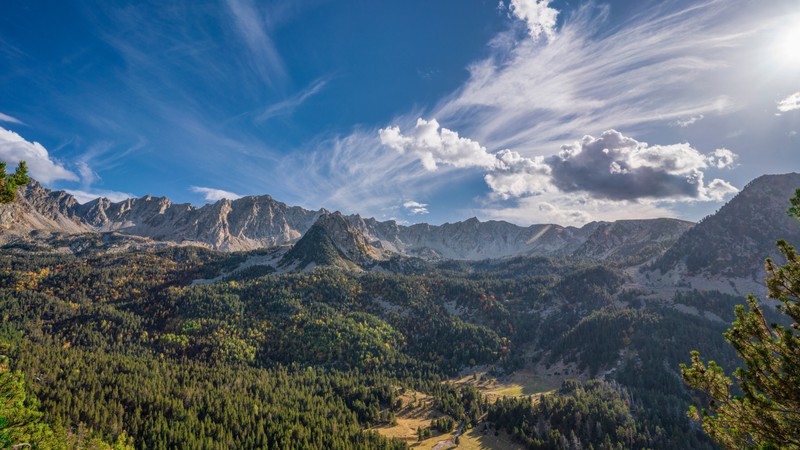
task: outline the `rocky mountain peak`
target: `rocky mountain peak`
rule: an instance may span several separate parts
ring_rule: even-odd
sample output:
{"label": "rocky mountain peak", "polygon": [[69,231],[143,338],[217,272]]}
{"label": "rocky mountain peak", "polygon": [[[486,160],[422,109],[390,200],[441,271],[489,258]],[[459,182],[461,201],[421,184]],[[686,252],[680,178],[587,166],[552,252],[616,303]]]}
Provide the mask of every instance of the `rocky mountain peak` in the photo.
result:
{"label": "rocky mountain peak", "polygon": [[282,259],[279,265],[285,267],[293,265],[298,269],[303,269],[316,266],[329,265],[351,268],[369,266],[384,256],[382,251],[371,246],[366,238],[359,229],[352,225],[339,211],[332,213],[322,213],[311,227]]}

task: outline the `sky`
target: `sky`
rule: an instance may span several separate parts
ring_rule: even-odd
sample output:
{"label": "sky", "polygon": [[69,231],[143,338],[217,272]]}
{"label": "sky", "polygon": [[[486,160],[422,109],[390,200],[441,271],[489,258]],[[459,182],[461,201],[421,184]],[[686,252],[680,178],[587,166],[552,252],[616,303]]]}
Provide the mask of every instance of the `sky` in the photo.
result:
{"label": "sky", "polygon": [[552,223],[578,226],[593,220],[665,217],[697,220],[712,213],[755,177],[770,173],[800,172],[800,5],[797,0],[612,0],[608,1],[488,0],[303,0],[81,1],[28,0],[4,3],[0,23],[0,159],[12,168],[25,159],[32,176],[48,188],[70,191],[82,203],[100,196],[115,200],[146,195],[165,196],[176,202],[200,205],[226,198],[268,194],[287,204],[334,210],[403,223],[445,223],[475,217],[521,224]]}

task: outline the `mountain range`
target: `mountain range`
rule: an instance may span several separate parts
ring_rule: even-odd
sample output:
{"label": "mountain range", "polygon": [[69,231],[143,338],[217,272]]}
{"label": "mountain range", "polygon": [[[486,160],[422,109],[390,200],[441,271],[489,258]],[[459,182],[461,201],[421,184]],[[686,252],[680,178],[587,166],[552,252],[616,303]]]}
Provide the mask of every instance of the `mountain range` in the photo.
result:
{"label": "mountain range", "polygon": [[147,196],[116,202],[101,198],[82,204],[65,191],[51,191],[34,181],[20,190],[14,203],[0,206],[0,243],[51,234],[114,233],[145,238],[158,242],[195,245],[223,251],[243,251],[292,245],[280,261],[282,266],[299,268],[315,265],[361,266],[395,256],[420,258],[427,261],[496,259],[519,256],[576,258],[606,262],[628,267],[649,263],[648,269],[664,273],[677,271],[684,275],[715,274],[744,277],[757,277],[764,256],[774,253],[774,242],[778,237],[800,242],[800,227],[785,214],[787,200],[800,184],[800,174],[792,173],[781,175],[766,175],[754,180],[716,213],[696,224],[678,219],[620,220],[612,222],[591,222],[579,228],[548,224],[533,225],[525,227],[502,221],[480,221],[475,218],[439,225],[422,223],[406,226],[395,222],[287,205],[267,195],[220,201],[199,207],[188,204],[177,204],[164,197]]}
{"label": "mountain range", "polygon": [[93,232],[114,232],[183,244],[193,244],[223,251],[244,251],[295,243],[317,224],[321,226],[334,225],[337,221],[328,219],[332,215],[340,217],[361,234],[374,253],[420,257],[427,260],[453,259],[474,260],[525,255],[530,256],[578,255],[605,260],[626,256],[631,253],[644,254],[651,257],[670,244],[691,227],[692,223],[674,219],[624,220],[613,222],[593,222],[579,228],[547,224],[524,227],[501,221],[482,222],[475,218],[459,222],[434,225],[422,223],[406,226],[393,221],[380,221],[355,215],[346,216],[323,209],[313,211],[279,202],[268,195],[244,197],[236,200],[225,199],[200,207],[189,204],[177,204],[164,197],[147,196],[116,202],[101,198],[82,204],[65,191],[51,191],[35,181],[20,190],[17,201],[0,209],[0,227],[6,240],[29,235],[33,230],[71,234]]}

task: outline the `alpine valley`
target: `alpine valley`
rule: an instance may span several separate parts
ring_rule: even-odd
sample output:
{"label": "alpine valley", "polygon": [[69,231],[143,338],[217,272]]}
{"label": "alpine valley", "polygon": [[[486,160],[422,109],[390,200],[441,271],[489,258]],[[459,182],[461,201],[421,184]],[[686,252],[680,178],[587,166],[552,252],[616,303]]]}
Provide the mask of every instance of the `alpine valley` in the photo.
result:
{"label": "alpine valley", "polygon": [[[150,196],[115,203],[101,198],[82,204],[66,192],[52,191],[33,181],[20,189],[14,202],[0,206],[0,353],[15,396],[17,431],[38,448],[238,449],[243,448],[430,448],[711,449],[717,447],[686,414],[691,405],[702,406],[706,400],[683,384],[679,367],[694,349],[730,370],[740,363],[722,335],[749,292],[764,298],[764,258],[778,258],[777,239],[800,244],[800,224],[787,215],[788,200],[800,185],[800,173],[759,176],[714,214],[695,224],[673,218],[590,223],[578,228],[547,224],[520,226],[505,222],[472,219],[440,225],[413,225],[286,205],[266,195],[225,200],[199,207]],[[767,307],[768,320],[780,322],[783,316]],[[0,443],[15,442],[15,436],[0,433]]]}

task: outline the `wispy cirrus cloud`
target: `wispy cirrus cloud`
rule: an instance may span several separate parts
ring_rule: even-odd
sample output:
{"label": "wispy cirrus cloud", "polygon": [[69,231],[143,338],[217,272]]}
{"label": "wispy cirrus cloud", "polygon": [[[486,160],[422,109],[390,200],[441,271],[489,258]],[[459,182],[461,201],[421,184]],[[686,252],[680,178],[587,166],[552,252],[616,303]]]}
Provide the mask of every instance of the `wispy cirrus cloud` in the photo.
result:
{"label": "wispy cirrus cloud", "polygon": [[[760,10],[745,12],[732,3],[710,0],[675,9],[676,3],[658,5],[611,26],[611,7],[590,2],[566,14],[556,29],[561,12],[551,11],[546,25],[532,26],[542,14],[525,14],[524,8],[552,8],[547,1],[514,2],[505,7],[529,27],[530,35],[521,40],[513,29],[496,37],[491,43],[492,55],[469,66],[470,76],[464,85],[422,115],[438,119],[413,123],[419,111],[399,116],[379,133],[381,143],[417,163],[417,170],[384,172],[386,182],[392,184],[394,175],[426,180],[431,170],[447,170],[449,176],[482,170],[490,193],[480,211],[488,217],[509,218],[524,222],[539,221],[545,212],[568,223],[614,216],[622,209],[646,217],[676,215],[670,208],[681,202],[718,201],[737,190],[730,182],[718,178],[705,180],[707,169],[732,168],[736,155],[724,147],[706,154],[685,143],[652,146],[611,130],[636,130],[690,126],[705,118],[723,116],[742,109],[745,101],[735,94],[749,68],[733,69],[743,64],[741,52],[757,34],[769,29],[778,20]],[[630,147],[622,146],[612,158],[592,146],[613,139],[629,140]],[[578,172],[585,169],[593,180],[583,182]],[[563,145],[572,152],[556,154]],[[376,149],[365,147],[359,157]]]}
{"label": "wispy cirrus cloud", "polygon": [[214,202],[225,199],[234,200],[242,197],[241,195],[228,191],[213,188],[205,187],[191,186],[190,189],[193,192],[197,193],[202,194],[205,201],[210,202]]}
{"label": "wispy cirrus cloud", "polygon": [[[279,103],[269,114],[284,114],[294,107],[290,102],[280,103],[287,80],[284,65],[271,38],[270,23],[264,5],[248,0],[186,4],[130,5],[104,4],[83,10],[106,50],[113,55],[109,69],[114,76],[90,83],[76,76],[72,82],[82,94],[80,103],[73,94],[56,91],[50,93],[52,106],[83,123],[90,132],[83,135],[80,144],[72,146],[72,161],[86,163],[100,175],[119,166],[119,162],[146,164],[159,161],[159,167],[172,167],[178,172],[187,169],[201,177],[211,176],[219,167],[239,166],[242,184],[253,181],[252,168],[275,156],[253,124],[254,111],[263,110],[263,104]],[[324,82],[318,82],[310,88],[315,93],[324,87]],[[92,150],[101,147],[108,148],[102,151]]]}
{"label": "wispy cirrus cloud", "polygon": [[286,99],[268,106],[254,119],[259,122],[267,120],[274,117],[292,113],[307,100],[324,89],[328,82],[326,79],[316,81],[305,89]]}
{"label": "wispy cirrus cloud", "polygon": [[263,78],[265,82],[271,85],[275,85],[284,81],[287,75],[283,61],[266,27],[267,22],[256,3],[250,0],[226,0],[226,5],[230,13],[235,30],[244,42],[252,55],[251,62]]}
{"label": "wispy cirrus cloud", "polygon": [[275,183],[283,189],[282,196],[289,202],[313,209],[324,208],[369,216],[387,220],[395,217],[398,207],[410,199],[421,198],[474,174],[474,171],[458,169],[445,164],[439,165],[435,171],[428,170],[414,158],[380,144],[379,129],[368,128],[356,130],[345,136],[339,136],[310,143],[307,152],[291,154],[278,163],[274,172]]}
{"label": "wispy cirrus cloud", "polygon": [[588,133],[598,133],[608,129],[623,129],[733,111],[740,107],[718,79],[731,79],[728,71],[738,49],[747,42],[749,27],[740,26],[743,18],[732,14],[733,8],[724,2],[711,1],[673,12],[664,6],[652,7],[647,15],[637,15],[627,22],[609,29],[610,7],[589,2],[567,15],[552,39],[545,41],[531,39],[515,40],[509,36],[500,41],[512,41],[511,45],[500,46],[492,56],[470,66],[470,76],[464,86],[440,102],[429,114],[492,148],[524,147],[526,154],[546,154],[553,144]]}
{"label": "wispy cirrus cloud", "polygon": [[687,118],[675,120],[672,125],[677,127],[684,128],[688,127],[700,121],[706,117],[702,114],[698,114],[700,115],[692,116]]}
{"label": "wispy cirrus cloud", "polygon": [[25,125],[23,122],[16,118],[12,116],[0,112],[0,122],[5,122],[17,124],[21,125]]}

